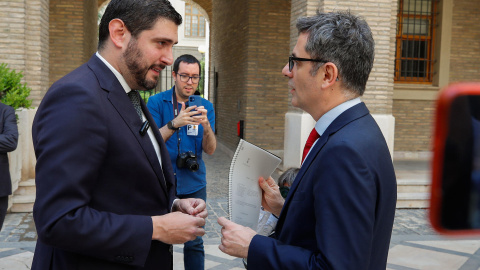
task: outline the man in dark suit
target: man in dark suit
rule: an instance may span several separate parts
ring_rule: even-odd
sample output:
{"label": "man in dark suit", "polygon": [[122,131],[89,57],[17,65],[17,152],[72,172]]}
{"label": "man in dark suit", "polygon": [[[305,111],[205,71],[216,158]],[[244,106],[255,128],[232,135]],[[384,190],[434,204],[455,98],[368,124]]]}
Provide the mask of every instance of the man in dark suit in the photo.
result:
{"label": "man in dark suit", "polygon": [[374,58],[374,43],[370,29],[365,21],[347,12],[319,13],[315,16],[298,19],[299,38],[287,65],[283,69],[282,73],[289,78],[289,85],[292,96],[292,104],[306,111],[317,121],[311,137],[312,149],[305,151],[306,157],[285,201],[283,201],[273,179],[258,179],[263,192],[263,206],[279,217],[274,237],[256,236],[254,231],[222,218],[218,220],[222,227],[222,242],[219,248],[228,254],[240,257],[248,257],[248,269],[385,269],[394,217],[396,201],[396,179],[389,151],[380,129],[359,97],[363,95]]}
{"label": "man in dark suit", "polygon": [[0,102],[0,230],[2,229],[8,206],[8,198],[12,193],[11,179],[9,169],[8,152],[12,152],[17,148],[18,136],[18,132],[15,112],[13,108]]}
{"label": "man in dark suit", "polygon": [[205,219],[207,215],[205,201],[198,199],[176,200],[174,178],[166,146],[145,104],[134,89],[146,90],[155,87],[161,70],[173,62],[172,47],[178,41],[177,29],[183,19],[166,0],[111,0],[100,23],[98,52],[86,63],[53,84],[44,98],[35,117],[32,133],[37,160],[36,171],[37,198],[34,207],[34,219],[38,234],[38,240],[31,269],[173,269],[172,244],[184,243],[204,234]]}

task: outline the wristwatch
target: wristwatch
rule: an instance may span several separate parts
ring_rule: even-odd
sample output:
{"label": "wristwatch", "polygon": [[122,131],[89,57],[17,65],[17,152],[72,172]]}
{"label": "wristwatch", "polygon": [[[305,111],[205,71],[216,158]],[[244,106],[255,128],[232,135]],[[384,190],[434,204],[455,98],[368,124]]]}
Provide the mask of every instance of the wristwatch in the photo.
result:
{"label": "wristwatch", "polygon": [[175,127],[174,128],[172,121],[170,121],[167,123],[167,127],[171,130],[175,130],[175,131],[180,129]]}

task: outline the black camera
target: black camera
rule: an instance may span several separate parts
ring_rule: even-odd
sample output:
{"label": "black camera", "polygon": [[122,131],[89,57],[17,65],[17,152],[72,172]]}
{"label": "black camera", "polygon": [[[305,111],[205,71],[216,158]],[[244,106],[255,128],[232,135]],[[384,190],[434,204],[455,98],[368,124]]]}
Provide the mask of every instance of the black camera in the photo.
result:
{"label": "black camera", "polygon": [[190,151],[179,154],[177,157],[176,164],[178,168],[186,168],[192,171],[197,171],[199,168],[199,164],[198,164],[196,155],[192,152]]}

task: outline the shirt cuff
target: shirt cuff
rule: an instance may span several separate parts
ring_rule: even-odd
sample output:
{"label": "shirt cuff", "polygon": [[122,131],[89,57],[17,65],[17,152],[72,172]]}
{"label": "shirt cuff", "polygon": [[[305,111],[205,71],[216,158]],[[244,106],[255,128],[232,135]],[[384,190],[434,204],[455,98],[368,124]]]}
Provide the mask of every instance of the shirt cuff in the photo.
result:
{"label": "shirt cuff", "polygon": [[174,200],[172,204],[172,207],[170,211],[171,212],[173,212],[173,208],[175,204],[176,201],[181,200],[177,198],[175,199]]}

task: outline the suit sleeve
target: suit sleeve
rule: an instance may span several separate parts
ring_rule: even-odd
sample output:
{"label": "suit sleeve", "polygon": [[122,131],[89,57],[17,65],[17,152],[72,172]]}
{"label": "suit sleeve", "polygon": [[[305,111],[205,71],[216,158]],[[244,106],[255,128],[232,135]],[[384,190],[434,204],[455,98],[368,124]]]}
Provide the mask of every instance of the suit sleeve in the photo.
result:
{"label": "suit sleeve", "polygon": [[18,139],[18,130],[16,120],[15,112],[13,108],[9,106],[6,106],[3,114],[3,118],[0,123],[3,123],[3,131],[0,135],[0,153],[4,154],[5,153],[14,151],[17,147]]}
{"label": "suit sleeve", "polygon": [[[105,97],[95,96],[92,91],[86,91],[77,85],[67,85],[46,96],[40,109],[37,113],[33,131],[34,142],[37,159],[36,171],[37,195],[34,207],[34,217],[39,239],[47,245],[113,262],[119,262],[114,259],[119,253],[136,258],[130,264],[138,266],[144,266],[150,248],[153,227],[150,216],[124,215],[98,210],[90,207],[92,195],[99,181],[102,164],[107,157],[106,152],[109,147],[108,130],[105,124],[105,117],[99,100]],[[112,186],[112,189],[121,188]]]}
{"label": "suit sleeve", "polygon": [[311,189],[310,195],[300,203],[292,201],[289,207],[289,211],[301,211],[302,204],[313,204],[314,218],[309,219],[312,224],[304,225],[301,220],[286,220],[285,222],[294,222],[298,234],[310,233],[304,237],[314,239],[316,246],[315,250],[285,244],[275,239],[256,235],[250,245],[248,256],[248,269],[368,269],[373,237],[375,215],[376,193],[375,177],[366,162],[356,148],[347,142],[342,141],[333,147],[325,147],[315,159],[307,170],[296,192],[300,189],[304,191]]}

